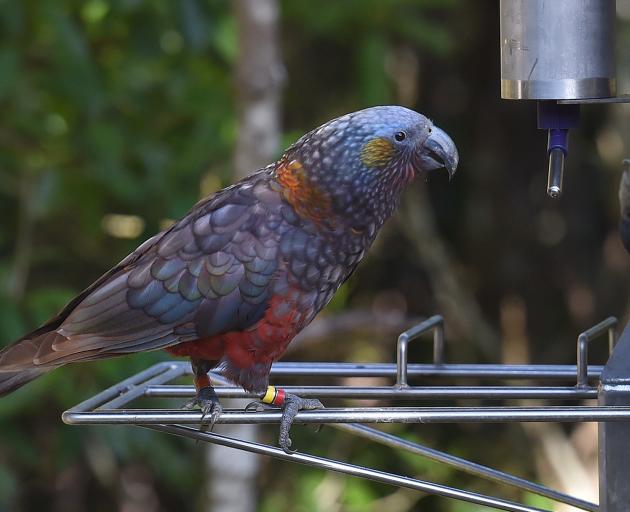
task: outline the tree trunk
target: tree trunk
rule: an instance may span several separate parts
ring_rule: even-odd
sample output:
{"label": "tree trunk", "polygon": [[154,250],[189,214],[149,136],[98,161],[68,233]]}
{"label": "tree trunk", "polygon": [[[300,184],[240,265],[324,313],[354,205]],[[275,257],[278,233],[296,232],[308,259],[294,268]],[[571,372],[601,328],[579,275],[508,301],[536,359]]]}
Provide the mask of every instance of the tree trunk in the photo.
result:
{"label": "tree trunk", "polygon": [[[239,53],[236,65],[236,77],[238,124],[234,161],[235,179],[239,179],[272,161],[278,148],[280,139],[280,112],[281,94],[285,73],[281,59],[277,36],[278,30],[279,7],[276,0],[238,0],[234,3],[238,35]],[[257,455],[224,447],[209,445],[207,453],[208,485],[208,510],[226,512],[251,512],[257,509],[257,484],[260,462]],[[259,425],[223,425],[216,428],[217,432],[228,436],[255,441],[259,433]],[[223,408],[243,408],[249,400],[224,400]]]}
{"label": "tree trunk", "polygon": [[278,28],[279,8],[276,0],[236,0],[235,5],[239,47],[239,54],[236,71],[237,105],[239,117],[235,156],[235,173],[237,177],[242,177],[270,162],[278,150],[281,133],[280,128],[281,94],[286,72],[282,63],[278,41]]}

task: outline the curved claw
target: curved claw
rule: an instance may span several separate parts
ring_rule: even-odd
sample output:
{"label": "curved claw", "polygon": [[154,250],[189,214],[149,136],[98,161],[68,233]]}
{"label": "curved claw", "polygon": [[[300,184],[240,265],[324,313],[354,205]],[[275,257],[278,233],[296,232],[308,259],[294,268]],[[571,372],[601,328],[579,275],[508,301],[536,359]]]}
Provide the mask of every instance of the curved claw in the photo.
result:
{"label": "curved claw", "polygon": [[267,408],[266,404],[265,404],[261,402],[254,401],[252,402],[251,402],[245,406],[245,411],[248,412],[262,412],[266,410]]}
{"label": "curved claw", "polygon": [[[202,423],[200,429],[202,432],[208,429],[212,431],[214,425],[222,413],[222,408],[218,400],[216,393],[212,387],[204,387],[199,389],[196,396],[183,404],[183,408],[188,410],[198,408],[202,411],[201,421]],[[204,421],[208,415],[210,420],[208,425],[203,424]]]}
{"label": "curved claw", "polygon": [[290,393],[286,393],[285,400],[283,407],[283,412],[280,425],[279,440],[279,446],[288,454],[294,453],[298,450],[290,450],[292,443],[289,435],[291,427],[297,414],[301,410],[313,410],[323,408],[323,404],[318,399],[303,399],[296,395]]}
{"label": "curved claw", "polygon": [[[213,402],[209,403],[205,403],[201,407],[202,414],[201,421],[202,421],[201,430],[202,432],[207,430],[212,431],[216,422],[219,418],[222,413],[222,409],[221,405],[217,402]],[[205,419],[209,414],[209,421],[208,425],[204,425],[203,423]]]}
{"label": "curved claw", "polygon": [[195,397],[188,400],[184,403],[182,404],[181,408],[185,410],[191,410],[200,407],[197,397]]}

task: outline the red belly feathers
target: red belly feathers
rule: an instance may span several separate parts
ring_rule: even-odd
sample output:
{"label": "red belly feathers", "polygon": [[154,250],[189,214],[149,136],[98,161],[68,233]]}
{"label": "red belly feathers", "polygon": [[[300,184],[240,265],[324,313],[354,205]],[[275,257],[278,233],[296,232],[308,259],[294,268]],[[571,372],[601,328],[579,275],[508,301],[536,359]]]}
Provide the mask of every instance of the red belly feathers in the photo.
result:
{"label": "red belly feathers", "polygon": [[187,356],[192,358],[213,361],[219,361],[225,357],[231,361],[233,365],[245,370],[255,364],[274,362],[281,356],[292,339],[304,327],[304,316],[296,307],[296,294],[289,293],[285,296],[276,295],[271,299],[269,307],[261,320],[252,326],[242,331],[232,331],[208,338],[182,343],[165,349],[175,356]]}

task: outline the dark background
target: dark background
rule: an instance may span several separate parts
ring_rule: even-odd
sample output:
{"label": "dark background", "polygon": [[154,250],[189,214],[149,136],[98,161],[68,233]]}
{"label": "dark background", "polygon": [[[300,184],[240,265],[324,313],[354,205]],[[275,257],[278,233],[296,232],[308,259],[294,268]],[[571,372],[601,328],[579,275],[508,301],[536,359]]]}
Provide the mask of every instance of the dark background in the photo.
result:
{"label": "dark background", "polygon": [[[303,133],[334,116],[376,104],[404,104],[429,116],[456,140],[462,162],[453,182],[440,172],[408,190],[400,212],[386,225],[366,262],[284,360],[341,361],[394,361],[396,334],[422,317],[441,312],[446,317],[447,359],[457,362],[573,363],[577,334],[610,314],[627,321],[629,260],[617,237],[618,205],[617,194],[622,158],[630,156],[630,105],[584,107],[581,125],[572,135],[562,200],[546,198],[546,135],[536,130],[535,104],[499,100],[498,6],[496,1],[432,0],[288,0],[280,2],[278,37],[286,76],[282,97],[282,142],[275,155]],[[239,138],[235,67],[239,52],[234,4],[219,1],[51,0],[15,2],[3,0],[0,7],[0,342],[5,345],[46,320],[82,289],[170,220],[181,217],[199,198],[234,181],[233,153]],[[0,401],[0,510],[210,510],[205,483],[210,479],[204,446],[131,427],[72,427],[61,424],[60,412],[168,355],[152,353],[61,369]],[[408,437],[593,499],[595,427],[468,426],[393,428]],[[476,507],[263,459],[255,484],[258,510],[407,510],[468,511]],[[324,429],[320,434],[299,427],[295,443],[321,454],[549,507],[544,500],[482,482],[443,467]],[[619,83],[624,93],[629,87],[630,9],[626,0],[619,0]],[[555,447],[570,450],[581,469],[567,481],[554,467]],[[422,344],[412,350],[412,360],[429,361],[429,346]],[[605,361],[603,345],[593,348],[591,360]],[[263,438],[274,443],[275,430],[268,429]]]}

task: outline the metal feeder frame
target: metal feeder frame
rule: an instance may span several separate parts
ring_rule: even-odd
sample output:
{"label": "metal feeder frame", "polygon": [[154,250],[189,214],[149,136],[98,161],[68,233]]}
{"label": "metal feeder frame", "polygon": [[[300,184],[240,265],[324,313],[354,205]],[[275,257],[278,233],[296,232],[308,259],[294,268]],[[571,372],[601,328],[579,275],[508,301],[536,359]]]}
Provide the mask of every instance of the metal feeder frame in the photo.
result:
{"label": "metal feeder frame", "polygon": [[[494,482],[507,485],[588,511],[617,512],[630,510],[630,485],[627,480],[630,458],[630,328],[626,328],[618,343],[614,343],[617,318],[610,317],[579,335],[577,339],[577,363],[573,365],[449,364],[444,361],[444,341],[443,318],[437,314],[398,336],[396,363],[307,363],[281,362],[273,365],[271,374],[274,381],[286,376],[333,377],[388,377],[396,380],[392,386],[277,386],[303,397],[350,399],[428,400],[469,399],[513,400],[520,399],[571,400],[598,399],[598,405],[578,405],[447,407],[347,407],[298,412],[295,424],[326,424],[338,429],[393,448],[402,449]],[[600,506],[513,475],[410,441],[367,425],[375,423],[504,423],[509,422],[599,422],[599,450]],[[200,412],[180,409],[157,409],[127,408],[131,402],[142,397],[181,398],[194,396],[194,387],[168,384],[176,379],[192,373],[188,362],[170,361],[157,364],[103,391],[63,413],[62,420],[71,425],[120,424],[133,425],[355,476],[481,505],[498,510],[525,512],[539,512],[543,509],[439,484],[299,452],[288,454],[276,447],[199,430],[203,420]],[[565,385],[541,386],[502,385],[492,386],[411,386],[407,378],[434,378],[479,378],[502,381],[518,379],[533,381],[557,381]],[[260,424],[279,423],[281,411],[252,412],[227,408],[218,420],[219,424]],[[431,331],[434,343],[432,364],[408,363],[408,344]],[[588,346],[591,341],[606,335],[608,340],[610,357],[605,366],[588,365]],[[210,373],[219,398],[259,398],[230,384],[219,373]]]}

